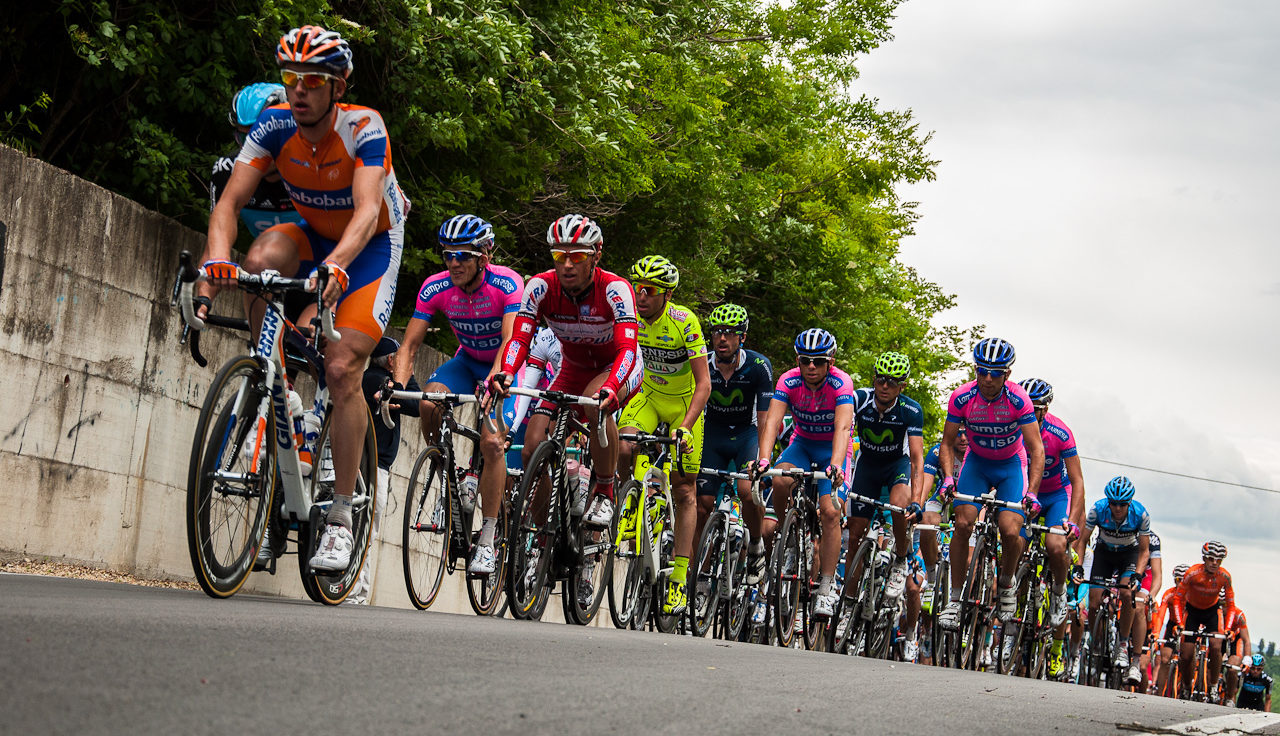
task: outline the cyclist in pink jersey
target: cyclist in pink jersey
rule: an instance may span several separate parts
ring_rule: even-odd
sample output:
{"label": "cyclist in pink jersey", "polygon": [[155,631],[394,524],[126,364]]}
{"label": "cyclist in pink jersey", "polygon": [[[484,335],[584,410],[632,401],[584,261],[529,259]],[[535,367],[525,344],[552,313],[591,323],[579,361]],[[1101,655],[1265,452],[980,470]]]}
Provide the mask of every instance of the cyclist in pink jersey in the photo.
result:
{"label": "cyclist in pink jersey", "polygon": [[[431,316],[444,313],[460,345],[456,355],[432,373],[423,391],[471,394],[500,369],[500,345],[512,335],[516,312],[523,293],[523,279],[512,269],[492,264],[490,255],[494,242],[492,225],[477,216],[465,214],[452,217],[439,228],[438,237],[447,269],[427,279],[422,285],[395,364],[394,379],[402,384],[412,374],[416,353],[427,333]],[[492,432],[481,422],[481,450],[485,463],[479,482],[483,524],[468,571],[482,576],[493,573],[497,562],[493,544],[506,474],[504,435]],[[422,401],[420,412],[423,436],[430,441],[437,435],[441,419],[440,409],[434,402]]]}
{"label": "cyclist in pink jersey", "polygon": [[1049,676],[1056,679],[1065,669],[1063,643],[1067,630],[1068,597],[1066,587],[1071,560],[1069,545],[1079,537],[1085,513],[1083,477],[1074,436],[1067,424],[1047,410],[1053,399],[1053,387],[1042,379],[1028,378],[1020,383],[1032,402],[1036,418],[1040,425],[1045,457],[1045,465],[1037,498],[1039,513],[1034,505],[1029,510],[1033,520],[1052,526],[1059,526],[1068,532],[1068,536],[1047,535],[1044,542],[1053,578],[1053,585],[1050,609],[1050,625],[1056,627],[1048,660]]}
{"label": "cyclist in pink jersey", "polygon": [[[998,338],[984,338],[973,348],[977,379],[958,387],[951,396],[940,451],[940,470],[943,474],[942,493],[948,497],[957,492],[976,497],[995,487],[999,501],[1020,501],[1026,506],[1038,505],[1036,497],[1044,469],[1044,448],[1031,400],[1019,384],[1007,380],[1016,355],[1012,344]],[[950,549],[952,582],[949,601],[938,622],[947,629],[957,628],[961,611],[960,597],[969,560],[969,541],[980,509],[976,504],[957,500],[953,504],[954,530]],[[1001,555],[998,585],[1000,618],[1007,619],[1016,608],[1016,593],[1011,580],[1023,547],[1021,536],[1024,512],[1003,509],[996,517],[1001,537]],[[959,479],[955,479],[953,441],[961,425],[966,426],[970,447]]]}
{"label": "cyclist in pink jersey", "polygon": [[[616,425],[611,415],[639,386],[643,371],[637,343],[638,326],[634,293],[628,280],[599,268],[603,238],[598,224],[583,215],[573,214],[559,217],[548,229],[547,237],[555,267],[529,279],[516,321],[514,333],[501,352],[501,370],[489,383],[492,392],[505,396],[513,378],[525,362],[537,323],[545,323],[561,342],[562,368],[549,389],[573,394],[597,396],[603,402],[599,410],[606,414],[608,444],[602,448],[593,435],[590,450],[594,481],[591,503],[583,517],[584,524],[605,529],[612,521],[618,446]],[[551,408],[544,404],[536,408],[525,433],[525,461],[547,434]],[[588,421],[595,422],[597,408],[586,409]]]}
{"label": "cyclist in pink jersey", "polygon": [[[318,548],[308,565],[316,571],[335,572],[347,569],[355,541],[350,531],[352,502],[369,416],[361,386],[364,368],[390,317],[409,203],[396,181],[385,122],[376,110],[342,102],[353,67],[351,47],[338,33],[311,24],[289,30],[276,44],[275,54],[289,105],[267,108],[253,125],[210,218],[203,264],[208,281],[200,286],[201,297],[209,298],[217,289],[235,287],[238,266],[229,260],[237,232],[237,218],[261,181],[275,166],[303,222],[275,225],[256,237],[244,259],[244,270],[256,274],[270,269],[289,276],[328,273],[322,301],[335,310],[335,327],[342,339],[325,345],[325,371],[333,409],[329,416],[335,489]],[[264,316],[264,301],[245,295],[246,311],[255,333]],[[199,306],[198,315],[207,315],[207,305]],[[309,310],[297,322],[307,324]]]}
{"label": "cyclist in pink jersey", "polygon": [[[841,513],[831,496],[833,488],[844,486],[844,469],[854,409],[853,382],[849,375],[832,364],[837,345],[834,335],[822,329],[812,328],[798,334],[794,344],[798,364],[779,378],[764,424],[760,429],[758,458],[753,468],[757,474],[770,468],[770,453],[785,415],[789,411],[793,419],[794,439],[778,458],[776,467],[809,469],[813,463],[826,472],[828,479],[817,481],[819,514],[822,530],[820,549],[820,580],[813,611],[815,616],[831,616],[834,604],[833,582],[841,545]],[[785,516],[795,480],[777,476],[773,481],[772,501],[779,520]]]}

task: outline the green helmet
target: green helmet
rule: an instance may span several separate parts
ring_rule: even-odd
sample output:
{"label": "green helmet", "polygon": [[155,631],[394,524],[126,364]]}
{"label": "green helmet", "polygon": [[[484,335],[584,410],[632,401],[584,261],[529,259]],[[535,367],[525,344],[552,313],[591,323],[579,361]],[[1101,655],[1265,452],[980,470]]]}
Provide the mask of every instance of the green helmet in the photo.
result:
{"label": "green helmet", "polygon": [[679,284],[679,272],[676,266],[663,256],[657,255],[650,255],[642,258],[633,265],[630,272],[631,282],[647,282],[655,284],[665,290],[674,290]]}
{"label": "green helmet", "polygon": [[746,334],[749,324],[748,314],[745,308],[731,303],[726,303],[718,306],[710,313],[707,320],[708,330],[726,329]]}
{"label": "green helmet", "polygon": [[910,361],[905,355],[895,352],[885,352],[878,357],[874,364],[874,375],[881,375],[900,380],[904,379],[908,376],[911,366]]}

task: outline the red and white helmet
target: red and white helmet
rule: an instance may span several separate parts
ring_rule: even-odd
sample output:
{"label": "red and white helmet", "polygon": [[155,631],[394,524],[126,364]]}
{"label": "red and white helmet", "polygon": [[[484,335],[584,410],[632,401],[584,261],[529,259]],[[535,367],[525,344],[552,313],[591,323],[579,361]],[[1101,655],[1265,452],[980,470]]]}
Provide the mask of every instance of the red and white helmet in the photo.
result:
{"label": "red and white helmet", "polygon": [[557,219],[549,227],[547,233],[547,243],[551,246],[580,245],[600,249],[603,241],[602,232],[598,224],[586,216],[578,214],[568,214]]}

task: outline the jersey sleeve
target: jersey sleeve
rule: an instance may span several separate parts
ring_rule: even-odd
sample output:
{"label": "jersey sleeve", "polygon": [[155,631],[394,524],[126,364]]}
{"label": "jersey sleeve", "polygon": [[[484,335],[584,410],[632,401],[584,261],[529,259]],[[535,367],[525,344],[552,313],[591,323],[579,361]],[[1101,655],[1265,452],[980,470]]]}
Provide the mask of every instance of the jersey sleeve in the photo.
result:
{"label": "jersey sleeve", "polygon": [[243,163],[262,171],[268,170],[287,140],[296,130],[296,123],[293,119],[291,111],[286,107],[278,109],[273,107],[265,109],[246,136],[245,141],[236,159],[236,163]]}
{"label": "jersey sleeve", "polygon": [[1088,508],[1086,515],[1086,524],[1090,527],[1097,527],[1098,525],[1099,517],[1097,507],[1098,506],[1094,505]]}
{"label": "jersey sleeve", "polygon": [[832,387],[834,395],[834,406],[855,404],[854,390],[852,380],[848,375],[842,372],[838,375],[833,372],[828,378],[828,382]]}
{"label": "jersey sleeve", "polygon": [[776,383],[772,396],[772,398],[783,402],[789,406],[790,390],[790,371],[781,375]]}
{"label": "jersey sleeve", "polygon": [[705,358],[708,354],[707,344],[698,318],[691,310],[685,310],[689,313],[688,319],[682,326],[683,337],[690,361],[701,358]]}
{"label": "jersey sleeve", "polygon": [[354,129],[354,156],[357,167],[374,166],[389,168],[389,139],[384,121],[379,113],[371,109],[364,109],[365,116],[353,119],[349,123]]}
{"label": "jersey sleeve", "polygon": [[940,457],[940,443],[932,446],[927,453],[923,465],[923,474],[932,475],[936,477],[939,473]]}
{"label": "jersey sleeve", "polygon": [[759,354],[755,359],[757,368],[757,385],[756,390],[757,398],[756,411],[767,411],[773,396],[774,381],[772,367],[768,358]]}
{"label": "jersey sleeve", "polygon": [[532,277],[526,284],[516,319],[513,334],[503,354],[501,371],[513,377],[523,364],[528,353],[540,313],[542,301],[549,291],[549,284],[543,275]]}
{"label": "jersey sleeve", "polygon": [[923,411],[918,403],[912,401],[906,404],[908,417],[907,428],[906,428],[908,437],[923,437]]}
{"label": "jersey sleeve", "polygon": [[416,300],[413,318],[429,321],[435,313],[439,312],[439,301],[442,295],[452,287],[452,283],[447,271],[436,274],[424,281],[421,287]]}
{"label": "jersey sleeve", "polygon": [[626,381],[638,359],[638,323],[636,314],[634,294],[629,283],[620,278],[608,282],[605,288],[605,296],[614,319],[613,337],[616,353],[609,375],[602,386],[616,392]]}
{"label": "jersey sleeve", "polygon": [[962,389],[956,389],[951,395],[948,401],[947,410],[946,421],[959,424],[964,422],[964,416],[962,408],[959,401]]}

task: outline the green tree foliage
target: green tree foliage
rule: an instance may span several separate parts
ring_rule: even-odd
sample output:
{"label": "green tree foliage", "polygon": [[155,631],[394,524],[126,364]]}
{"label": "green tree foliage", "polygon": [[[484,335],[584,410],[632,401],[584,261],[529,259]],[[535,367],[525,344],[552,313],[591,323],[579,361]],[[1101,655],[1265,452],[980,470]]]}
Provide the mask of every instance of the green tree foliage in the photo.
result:
{"label": "green tree foliage", "polygon": [[915,366],[909,392],[928,409],[930,434],[941,424],[942,381],[971,337],[968,331],[931,325],[953,299],[897,259],[900,240],[913,230],[914,204],[900,200],[894,187],[933,178],[934,163],[909,112],[887,110],[857,93],[857,59],[890,39],[890,21],[898,0],[756,2],[751,0],[593,2],[472,0],[257,0],[200,4],[66,0],[11,7],[2,23],[9,38],[0,88],[0,139],[200,228],[208,205],[203,190],[212,158],[231,149],[224,111],[235,88],[274,76],[271,48],[283,29],[310,22],[337,29],[352,41],[356,67],[348,100],[381,109],[391,130],[394,166],[414,206],[400,287],[402,310],[422,278],[438,267],[433,232],[448,215],[472,211],[496,223],[501,258],[526,274],[547,268],[544,229],[557,215],[579,210],[602,221],[608,268],[623,273],[635,259],[651,251],[669,256],[683,269],[678,301],[705,309],[728,299],[744,304],[754,316],[751,345],[789,366],[791,336],[812,325],[829,327],[841,341],[840,364],[865,383],[875,354],[892,348],[910,355]]}

